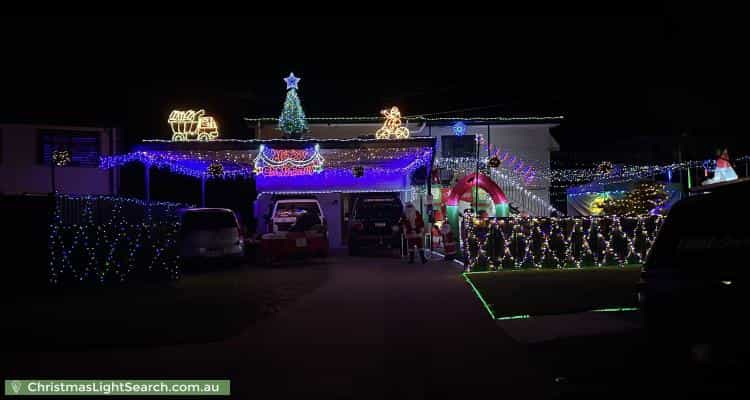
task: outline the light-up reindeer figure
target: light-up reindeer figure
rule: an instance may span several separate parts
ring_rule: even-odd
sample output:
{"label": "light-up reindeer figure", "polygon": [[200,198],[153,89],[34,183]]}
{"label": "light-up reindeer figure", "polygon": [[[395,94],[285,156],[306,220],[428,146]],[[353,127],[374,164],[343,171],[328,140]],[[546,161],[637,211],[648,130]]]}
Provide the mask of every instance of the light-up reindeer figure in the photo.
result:
{"label": "light-up reindeer figure", "polygon": [[394,106],[389,110],[382,110],[381,113],[385,116],[386,120],[383,126],[375,133],[376,139],[405,139],[409,137],[409,131],[407,127],[402,126],[401,118],[401,114],[398,108]]}

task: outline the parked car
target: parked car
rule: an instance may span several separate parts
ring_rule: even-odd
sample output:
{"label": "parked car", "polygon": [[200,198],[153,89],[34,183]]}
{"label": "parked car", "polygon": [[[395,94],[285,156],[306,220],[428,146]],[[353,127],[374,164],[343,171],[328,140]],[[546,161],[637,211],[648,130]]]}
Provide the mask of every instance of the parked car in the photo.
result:
{"label": "parked car", "polygon": [[750,247],[750,215],[746,207],[750,186],[750,182],[746,181],[703,190],[711,192],[694,195],[675,204],[670,211],[646,259],[638,286],[638,298],[643,311],[648,332],[660,345],[689,354],[688,350],[707,345],[737,354],[741,348],[748,349],[745,343],[748,330],[744,318],[750,298],[748,287],[748,251]]}
{"label": "parked car", "polygon": [[261,237],[258,257],[261,263],[268,265],[272,264],[276,261],[288,260],[293,258],[324,257],[328,255],[329,246],[327,228],[322,224],[319,216],[312,213],[302,213],[288,230],[265,233]]}
{"label": "parked car", "polygon": [[218,259],[239,258],[243,256],[244,242],[242,230],[235,214],[232,210],[220,208],[198,208],[184,210],[181,215],[180,246],[180,256],[188,262],[200,259]]}
{"label": "parked car", "polygon": [[398,223],[402,213],[403,207],[401,202],[397,195],[363,195],[355,198],[349,221],[349,255],[357,255],[363,247],[385,247],[394,248],[400,246],[400,231]]}
{"label": "parked car", "polygon": [[297,198],[293,199],[281,199],[276,201],[274,205],[271,217],[271,221],[272,225],[271,232],[288,231],[296,222],[298,217],[303,214],[310,215],[315,215],[319,220],[321,225],[326,226],[326,221],[322,209],[318,201],[313,198]]}

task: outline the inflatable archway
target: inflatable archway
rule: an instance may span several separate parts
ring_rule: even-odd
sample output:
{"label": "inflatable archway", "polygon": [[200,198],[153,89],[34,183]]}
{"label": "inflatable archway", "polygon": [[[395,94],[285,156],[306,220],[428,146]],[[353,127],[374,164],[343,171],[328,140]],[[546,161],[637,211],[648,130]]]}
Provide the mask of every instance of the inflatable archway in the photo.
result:
{"label": "inflatable archway", "polygon": [[507,217],[509,214],[509,209],[508,200],[499,186],[488,176],[481,174],[470,174],[460,179],[449,193],[445,201],[448,220],[453,230],[454,234],[458,235],[459,229],[458,205],[460,199],[463,194],[477,186],[487,192],[495,205],[496,216],[501,217]]}

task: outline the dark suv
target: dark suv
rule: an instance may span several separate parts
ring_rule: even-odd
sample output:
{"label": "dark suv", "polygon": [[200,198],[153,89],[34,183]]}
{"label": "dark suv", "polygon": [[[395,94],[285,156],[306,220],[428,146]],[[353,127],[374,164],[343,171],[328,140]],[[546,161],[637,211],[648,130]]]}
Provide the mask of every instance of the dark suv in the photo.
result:
{"label": "dark suv", "polygon": [[737,344],[745,343],[748,331],[745,322],[750,296],[748,289],[750,238],[750,214],[747,209],[750,182],[745,180],[710,188],[701,188],[699,193],[677,203],[670,211],[645,262],[638,290],[638,295],[649,333],[658,342],[675,350],[674,345],[680,345],[684,350],[695,345],[711,345],[718,350],[724,345],[728,345],[733,357],[739,355]]}
{"label": "dark suv", "polygon": [[363,195],[355,198],[349,222],[349,251],[351,255],[356,255],[362,247],[384,247],[395,248],[400,245],[400,232],[398,223],[402,213],[402,203],[396,195]]}

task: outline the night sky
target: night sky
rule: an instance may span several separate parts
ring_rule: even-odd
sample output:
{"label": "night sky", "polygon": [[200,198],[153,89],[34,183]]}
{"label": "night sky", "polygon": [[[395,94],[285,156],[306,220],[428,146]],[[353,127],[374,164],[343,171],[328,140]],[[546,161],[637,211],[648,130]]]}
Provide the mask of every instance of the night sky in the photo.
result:
{"label": "night sky", "polygon": [[404,114],[432,113],[486,115],[564,115],[568,118],[555,133],[566,151],[602,143],[602,137],[621,138],[643,135],[741,135],[742,124],[737,98],[742,67],[737,61],[735,23],[718,24],[708,16],[685,17],[656,9],[658,15],[645,17],[479,18],[398,17],[385,25],[384,18],[244,18],[222,19],[182,18],[71,18],[3,19],[0,29],[4,41],[0,117],[1,122],[45,122],[122,127],[130,144],[144,137],[168,137],[167,115],[172,108],[205,108],[217,117],[226,138],[247,135],[242,116],[278,116],[286,92],[282,78],[292,71],[301,78],[300,95],[308,116],[375,115],[386,105],[399,105]]}

